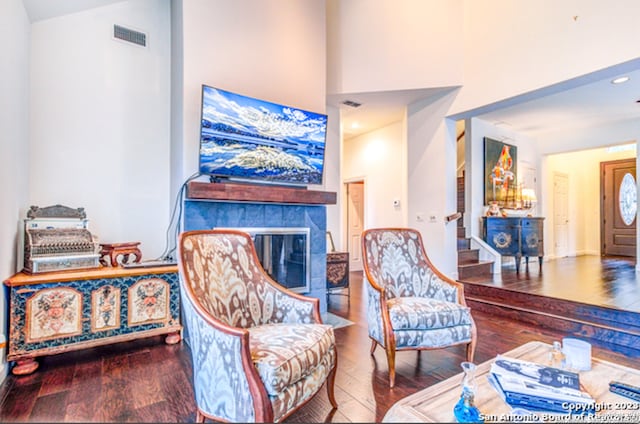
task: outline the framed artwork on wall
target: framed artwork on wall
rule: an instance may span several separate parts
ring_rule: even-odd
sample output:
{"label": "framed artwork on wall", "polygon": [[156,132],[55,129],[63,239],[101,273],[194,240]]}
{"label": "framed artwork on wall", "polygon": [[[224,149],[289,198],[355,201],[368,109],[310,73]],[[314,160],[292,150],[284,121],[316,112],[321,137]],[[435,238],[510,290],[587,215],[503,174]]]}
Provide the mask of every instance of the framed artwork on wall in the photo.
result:
{"label": "framed artwork on wall", "polygon": [[497,202],[498,206],[503,206],[508,202],[509,198],[514,196],[517,190],[517,147],[486,137],[484,137],[484,204],[488,205],[492,202]]}

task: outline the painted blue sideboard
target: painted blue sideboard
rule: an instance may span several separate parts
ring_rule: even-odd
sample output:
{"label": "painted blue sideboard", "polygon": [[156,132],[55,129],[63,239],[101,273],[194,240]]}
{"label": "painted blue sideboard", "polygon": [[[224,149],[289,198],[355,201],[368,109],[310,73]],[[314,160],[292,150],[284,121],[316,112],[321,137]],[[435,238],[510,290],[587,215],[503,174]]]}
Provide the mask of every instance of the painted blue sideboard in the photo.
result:
{"label": "painted blue sideboard", "polygon": [[529,256],[538,257],[539,261],[540,271],[542,267],[544,253],[543,226],[544,217],[483,217],[483,240],[499,253],[503,256],[515,256],[516,273],[517,271],[519,274],[521,258],[525,257],[527,271],[528,267]]}
{"label": "painted blue sideboard", "polygon": [[38,368],[37,357],[151,336],[167,334],[166,343],[171,344],[180,342],[180,321],[179,286],[177,265],[148,268],[136,268],[106,267],[82,270],[29,274],[21,272],[4,281],[8,291],[9,305],[9,337],[7,360],[17,362],[11,371],[17,375],[30,374]]}

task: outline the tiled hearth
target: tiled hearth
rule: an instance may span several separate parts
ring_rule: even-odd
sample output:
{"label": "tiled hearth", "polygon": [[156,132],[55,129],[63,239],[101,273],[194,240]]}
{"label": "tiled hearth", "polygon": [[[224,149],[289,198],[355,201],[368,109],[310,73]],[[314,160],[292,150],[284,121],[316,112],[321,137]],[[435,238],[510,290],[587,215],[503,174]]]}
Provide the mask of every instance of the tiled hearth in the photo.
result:
{"label": "tiled hearth", "polygon": [[322,205],[313,205],[224,201],[186,200],[184,206],[184,227],[185,231],[219,227],[232,228],[265,227],[305,227],[310,229],[311,252],[310,265],[311,269],[310,290],[306,295],[320,299],[321,314],[327,311],[326,292],[326,207]]}

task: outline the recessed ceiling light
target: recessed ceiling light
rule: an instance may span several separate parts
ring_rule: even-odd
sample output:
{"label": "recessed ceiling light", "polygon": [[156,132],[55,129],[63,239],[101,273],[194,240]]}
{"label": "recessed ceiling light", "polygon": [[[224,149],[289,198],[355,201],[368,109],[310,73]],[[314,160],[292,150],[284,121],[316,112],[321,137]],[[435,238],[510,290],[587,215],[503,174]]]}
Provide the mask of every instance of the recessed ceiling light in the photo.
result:
{"label": "recessed ceiling light", "polygon": [[628,76],[623,76],[616,78],[612,80],[611,79],[611,83],[616,84],[620,84],[626,82],[630,79]]}
{"label": "recessed ceiling light", "polygon": [[358,129],[360,126],[358,122],[357,121],[353,121],[355,122],[352,122],[351,127],[353,129]]}

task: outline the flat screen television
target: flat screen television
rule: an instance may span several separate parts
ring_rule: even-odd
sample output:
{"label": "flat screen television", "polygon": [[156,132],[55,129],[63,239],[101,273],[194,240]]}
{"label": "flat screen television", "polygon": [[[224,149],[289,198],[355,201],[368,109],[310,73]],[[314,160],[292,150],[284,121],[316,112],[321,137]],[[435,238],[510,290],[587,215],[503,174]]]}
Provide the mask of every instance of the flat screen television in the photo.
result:
{"label": "flat screen television", "polygon": [[303,110],[289,106],[277,104],[203,85],[199,158],[199,171],[218,179],[243,180],[289,185],[322,184],[327,120],[327,115]]}

